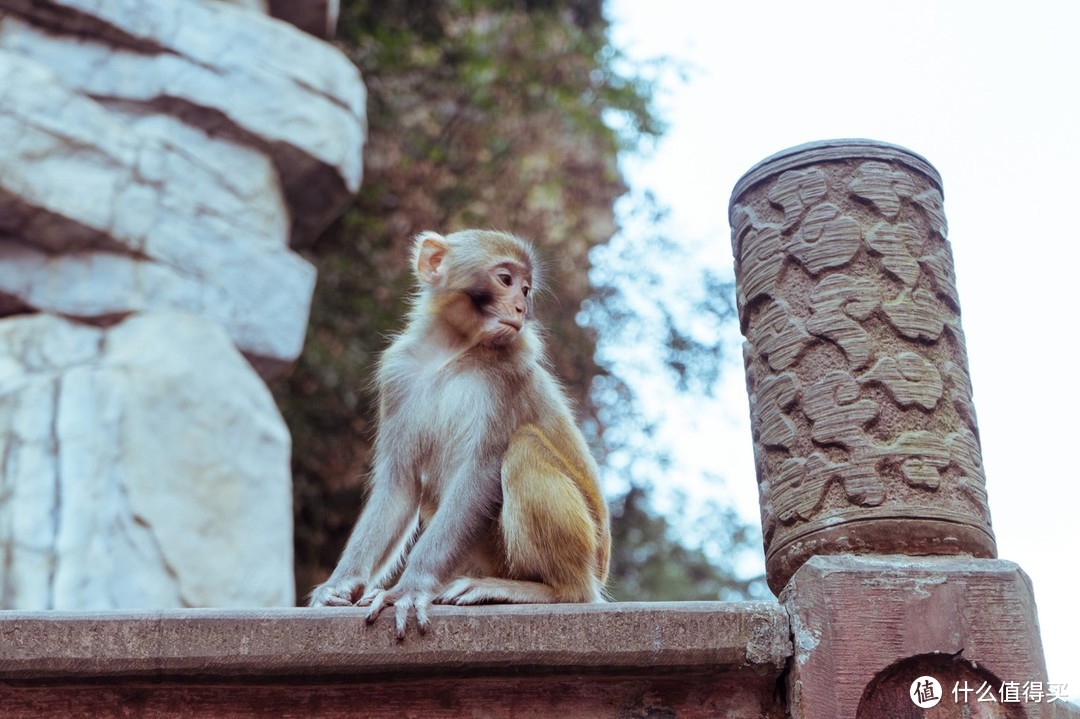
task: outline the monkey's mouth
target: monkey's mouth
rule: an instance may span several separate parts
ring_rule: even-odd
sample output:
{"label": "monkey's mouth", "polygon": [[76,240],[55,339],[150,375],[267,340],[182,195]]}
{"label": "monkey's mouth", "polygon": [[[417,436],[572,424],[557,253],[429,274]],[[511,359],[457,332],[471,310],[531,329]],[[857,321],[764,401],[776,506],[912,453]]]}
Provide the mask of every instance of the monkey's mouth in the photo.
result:
{"label": "monkey's mouth", "polygon": [[523,325],[521,321],[500,318],[487,334],[484,344],[494,347],[505,347],[510,345],[515,342],[519,335]]}

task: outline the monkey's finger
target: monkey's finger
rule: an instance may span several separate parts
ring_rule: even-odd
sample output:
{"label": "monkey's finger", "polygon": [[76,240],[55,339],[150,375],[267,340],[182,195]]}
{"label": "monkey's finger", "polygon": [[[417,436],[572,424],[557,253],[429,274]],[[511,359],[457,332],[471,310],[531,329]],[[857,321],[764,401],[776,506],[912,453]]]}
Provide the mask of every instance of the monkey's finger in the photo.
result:
{"label": "monkey's finger", "polygon": [[369,624],[373,623],[377,618],[379,614],[386,605],[386,592],[379,592],[372,600],[366,616],[365,621]]}
{"label": "monkey's finger", "polygon": [[415,608],[418,630],[421,635],[426,634],[429,624],[429,620],[427,611],[431,601],[431,597],[426,594],[421,594],[417,599]]}
{"label": "monkey's finger", "polygon": [[396,637],[399,641],[405,638],[409,614],[412,607],[412,602],[410,597],[407,595],[395,604]]}

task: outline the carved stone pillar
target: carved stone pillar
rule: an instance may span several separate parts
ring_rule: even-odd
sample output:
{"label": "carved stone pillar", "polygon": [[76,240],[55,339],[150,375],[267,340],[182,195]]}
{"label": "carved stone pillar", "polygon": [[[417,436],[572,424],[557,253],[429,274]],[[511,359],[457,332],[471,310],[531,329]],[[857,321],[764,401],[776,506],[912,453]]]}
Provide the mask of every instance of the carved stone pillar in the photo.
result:
{"label": "carved stone pillar", "polygon": [[982,464],[939,175],[925,159],[900,147],[867,140],[836,140],[809,144],[781,152],[751,168],[735,186],[730,206],[732,237],[761,506],[768,582],[778,594],[801,564],[813,555],[837,553],[996,556]]}

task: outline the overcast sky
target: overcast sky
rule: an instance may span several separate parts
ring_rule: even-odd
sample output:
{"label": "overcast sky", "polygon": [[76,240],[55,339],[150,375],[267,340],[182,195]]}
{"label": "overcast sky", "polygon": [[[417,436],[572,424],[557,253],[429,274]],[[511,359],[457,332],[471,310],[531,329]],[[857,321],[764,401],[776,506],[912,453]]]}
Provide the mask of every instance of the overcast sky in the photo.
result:
{"label": "overcast sky", "polygon": [[[659,105],[671,126],[665,138],[646,160],[626,164],[633,186],[652,188],[671,209],[674,235],[698,249],[704,261],[733,274],[726,209],[732,186],[753,164],[782,149],[817,139],[864,137],[899,144],[925,156],[941,173],[961,303],[993,523],[1001,558],[1017,562],[1033,579],[1051,683],[1068,683],[1071,701],[1080,700],[1080,636],[1075,609],[1080,566],[1080,479],[1072,449],[1079,445],[1077,414],[1080,404],[1076,287],[1080,286],[1077,211],[1080,198],[1080,2],[918,0],[901,4],[859,1],[706,3],[687,0],[615,0],[607,5],[615,43],[638,59],[667,56],[687,63],[689,78],[666,77]],[[754,523],[759,522],[744,378],[738,356],[730,357],[721,402],[682,440],[671,434],[690,465],[702,461],[727,479],[721,491]],[[694,450],[704,445],[711,450],[707,459]]]}

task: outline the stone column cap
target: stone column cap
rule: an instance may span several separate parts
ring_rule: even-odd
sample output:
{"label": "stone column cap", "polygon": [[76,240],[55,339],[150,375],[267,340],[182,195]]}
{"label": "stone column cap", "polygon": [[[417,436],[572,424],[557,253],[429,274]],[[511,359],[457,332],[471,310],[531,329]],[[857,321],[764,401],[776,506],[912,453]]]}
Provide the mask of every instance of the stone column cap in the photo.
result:
{"label": "stone column cap", "polygon": [[752,186],[776,174],[821,162],[857,159],[891,161],[900,162],[930,179],[941,192],[943,180],[935,167],[922,156],[902,146],[870,139],[856,138],[841,138],[806,143],[780,151],[757,163],[738,180],[733,189],[729,203],[729,208]]}

